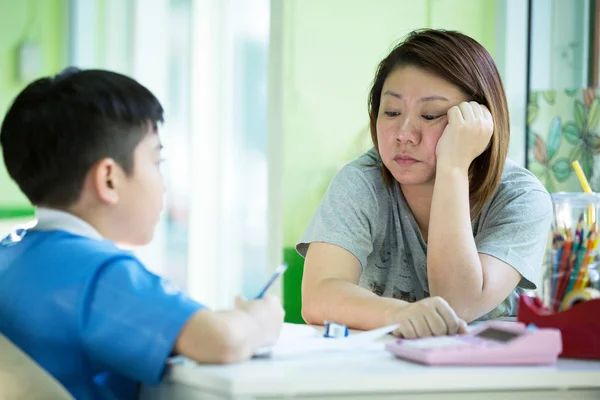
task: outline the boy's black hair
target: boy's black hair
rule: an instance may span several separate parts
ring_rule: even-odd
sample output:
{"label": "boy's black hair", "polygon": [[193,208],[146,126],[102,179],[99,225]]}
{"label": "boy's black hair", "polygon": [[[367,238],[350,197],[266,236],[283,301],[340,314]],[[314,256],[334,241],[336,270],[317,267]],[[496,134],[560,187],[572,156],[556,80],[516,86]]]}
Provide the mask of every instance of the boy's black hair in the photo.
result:
{"label": "boy's black hair", "polygon": [[133,171],[133,156],[134,150],[147,133],[148,127],[156,129],[156,124],[163,121],[163,108],[157,99],[148,89],[129,77],[113,72],[102,70],[80,70],[71,66],[56,76],[38,79],[27,86],[16,98],[7,113],[0,129],[0,142],[7,171],[32,204],[60,208],[70,206],[79,199],[84,180],[91,167],[101,159],[112,158],[130,175]]}

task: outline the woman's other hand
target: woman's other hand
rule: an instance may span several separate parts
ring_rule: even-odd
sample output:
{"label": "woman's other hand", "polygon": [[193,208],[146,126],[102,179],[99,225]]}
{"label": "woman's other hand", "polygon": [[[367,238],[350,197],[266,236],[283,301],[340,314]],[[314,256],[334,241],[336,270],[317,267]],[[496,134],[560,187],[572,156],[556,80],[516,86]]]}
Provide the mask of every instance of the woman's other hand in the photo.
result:
{"label": "woman's other hand", "polygon": [[402,307],[396,310],[391,311],[388,320],[390,324],[399,323],[400,327],[392,333],[396,336],[408,339],[435,336],[459,334],[467,332],[467,323],[458,317],[454,311],[444,299],[440,297],[429,297]]}

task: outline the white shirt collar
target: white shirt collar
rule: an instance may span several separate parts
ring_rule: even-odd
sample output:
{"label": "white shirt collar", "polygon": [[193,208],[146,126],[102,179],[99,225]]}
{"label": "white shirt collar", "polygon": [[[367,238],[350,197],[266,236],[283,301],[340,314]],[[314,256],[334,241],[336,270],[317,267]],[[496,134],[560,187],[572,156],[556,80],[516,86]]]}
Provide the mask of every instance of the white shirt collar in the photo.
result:
{"label": "white shirt collar", "polygon": [[98,240],[102,240],[103,238],[95,228],[85,221],[70,213],[49,208],[39,207],[37,210],[37,223],[33,229],[39,231],[61,230],[76,235]]}

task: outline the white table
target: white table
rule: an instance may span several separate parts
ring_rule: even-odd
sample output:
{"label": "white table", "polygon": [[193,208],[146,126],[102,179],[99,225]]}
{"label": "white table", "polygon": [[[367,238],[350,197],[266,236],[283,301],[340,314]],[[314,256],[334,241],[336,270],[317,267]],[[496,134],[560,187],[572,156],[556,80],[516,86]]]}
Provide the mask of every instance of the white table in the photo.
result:
{"label": "white table", "polygon": [[397,359],[383,349],[383,342],[394,338],[388,336],[375,348],[327,355],[317,354],[276,360],[256,359],[241,364],[224,366],[176,365],[170,368],[161,386],[157,388],[143,388],[142,398],[146,400],[219,399],[316,399],[320,398],[337,399],[459,399],[463,400],[478,399],[490,400],[501,399],[561,399],[566,397],[580,399],[600,399],[600,361],[559,359],[557,365],[530,367],[435,367],[419,365]]}

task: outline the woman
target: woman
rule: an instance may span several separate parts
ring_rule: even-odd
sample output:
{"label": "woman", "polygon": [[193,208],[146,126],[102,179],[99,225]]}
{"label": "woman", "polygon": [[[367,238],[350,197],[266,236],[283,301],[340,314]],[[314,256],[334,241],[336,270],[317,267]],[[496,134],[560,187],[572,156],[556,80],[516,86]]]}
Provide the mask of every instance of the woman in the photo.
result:
{"label": "woman", "polygon": [[396,335],[409,338],[464,332],[465,322],[515,314],[518,296],[522,289],[535,289],[551,222],[552,207],[549,194],[531,173],[506,159],[510,132],[506,98],[499,74],[489,53],[473,39],[457,32],[440,30],[424,30],[412,33],[380,63],[369,96],[370,130],[374,148],[346,166],[336,175],[297,247],[298,252],[306,258],[303,280],[303,317],[308,323],[322,324],[324,320],[333,320],[357,329],[370,329],[393,323],[401,323]]}

